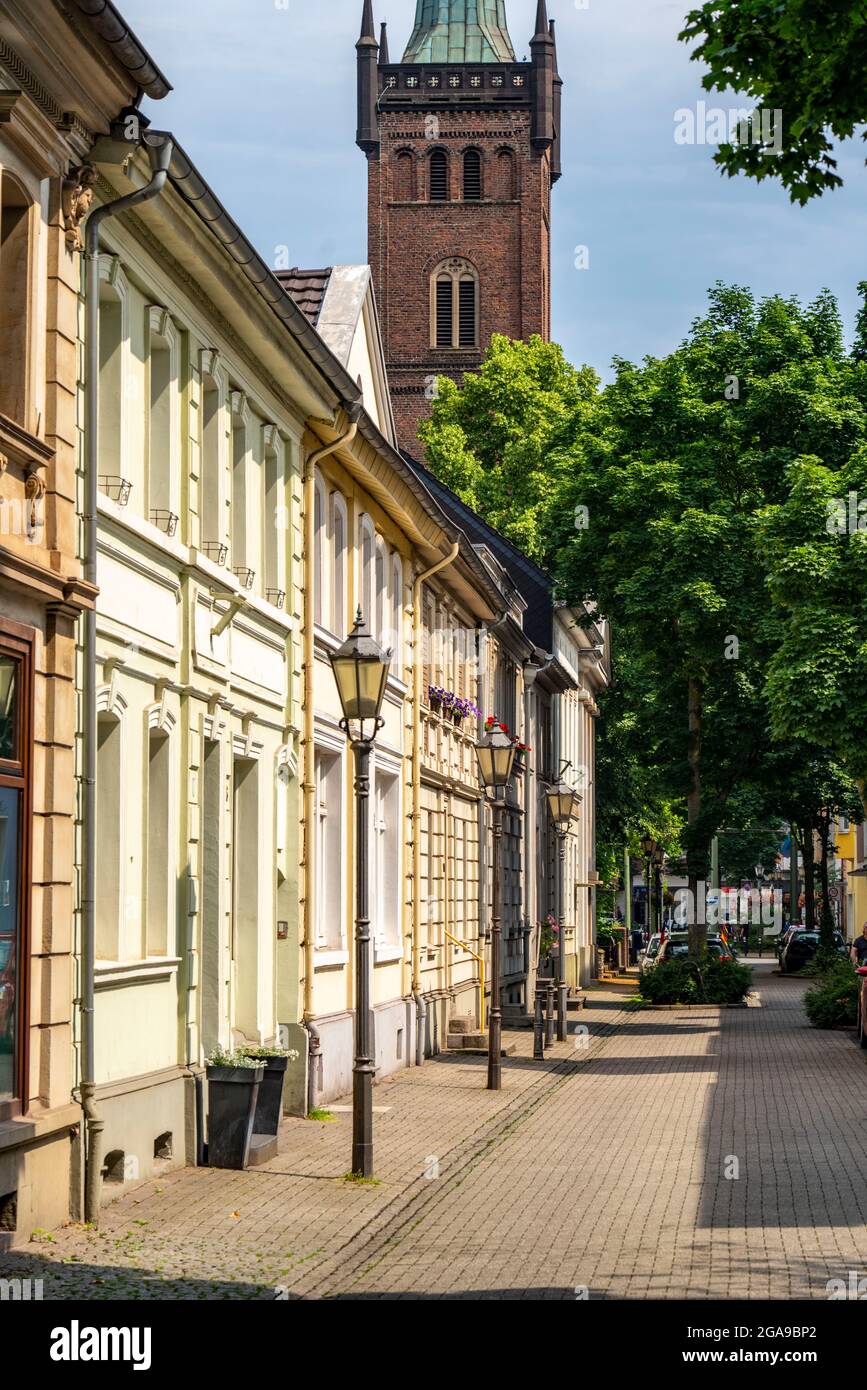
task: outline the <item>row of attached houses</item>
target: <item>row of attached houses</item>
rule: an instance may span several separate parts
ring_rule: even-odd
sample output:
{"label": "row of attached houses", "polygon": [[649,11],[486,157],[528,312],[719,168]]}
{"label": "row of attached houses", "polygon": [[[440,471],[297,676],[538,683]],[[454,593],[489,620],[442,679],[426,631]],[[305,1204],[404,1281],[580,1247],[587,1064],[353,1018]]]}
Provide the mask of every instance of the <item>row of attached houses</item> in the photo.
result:
{"label": "row of attached houses", "polygon": [[[504,1004],[517,1020],[531,1010],[542,920],[555,911],[564,925],[567,980],[576,987],[591,971],[594,892],[594,717],[609,676],[606,632],[587,610],[556,605],[550,580],[397,446],[370,272],[364,265],[271,274],[172,135],[148,127],[136,104],[170,91],[167,81],[107,0],[0,0],[0,319],[0,636],[0,1246],[93,1210],[132,1183],[201,1156],[205,1107],[204,1059],[217,1048],[272,1041],[292,1050],[284,1104],[297,1115],[350,1089],[353,1052],[354,789],[330,659],[359,609],[392,659],[372,775],[370,843],[374,946],[371,989],[378,1074],[422,1064],[444,1046],[451,1018],[479,1015],[491,892],[489,814],[473,753],[484,716],[495,715],[529,747],[510,789],[504,839]],[[560,884],[544,789],[565,770],[583,795]],[[477,708],[461,720],[430,695],[441,689]],[[91,261],[83,254],[89,219],[99,213]]]}

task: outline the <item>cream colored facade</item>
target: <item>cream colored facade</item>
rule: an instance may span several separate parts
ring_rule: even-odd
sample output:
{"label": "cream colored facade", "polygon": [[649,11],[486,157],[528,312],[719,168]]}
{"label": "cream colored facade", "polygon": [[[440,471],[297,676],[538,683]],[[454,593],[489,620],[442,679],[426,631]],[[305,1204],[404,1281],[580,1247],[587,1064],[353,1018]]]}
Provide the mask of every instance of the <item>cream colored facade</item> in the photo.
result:
{"label": "cream colored facade", "polygon": [[[299,1018],[300,747],[302,676],[302,473],[307,421],[333,421],[341,393],[358,391],[332,354],[317,348],[318,363],[303,348],[307,326],[275,281],[263,282],[257,267],[249,278],[206,221],[184,195],[194,172],[178,150],[162,196],[102,224],[100,254],[100,353],[97,701],[96,1101],[104,1124],[104,1199],[123,1191],[124,1185],[201,1155],[202,1066],[212,1050],[250,1043],[291,1043]],[[110,141],[94,148],[100,204],[148,180],[142,150],[123,172]]]}
{"label": "cream colored facade", "polygon": [[[457,1014],[479,1017],[481,1002],[478,951],[482,906],[480,900],[480,795],[473,743],[479,732],[475,717],[460,726],[431,712],[427,688],[442,683],[475,703],[480,689],[479,641],[485,626],[500,616],[504,596],[467,537],[447,519],[395,448],[368,268],[335,267],[317,321],[318,331],[363,383],[364,428],[315,464],[303,496],[310,498],[310,564],[305,566],[305,620],[312,649],[312,698],[304,732],[308,744],[302,900],[305,941],[300,954],[305,1029],[310,1049],[308,1104],[327,1101],[351,1088],[353,1053],[355,873],[354,778],[350,751],[339,725],[340,707],[328,657],[344,639],[359,606],[381,644],[394,654],[371,776],[370,876],[374,942],[371,990],[376,1061],[380,1076],[415,1063],[445,1043],[449,1020]],[[321,431],[308,451],[310,461],[329,444]]]}

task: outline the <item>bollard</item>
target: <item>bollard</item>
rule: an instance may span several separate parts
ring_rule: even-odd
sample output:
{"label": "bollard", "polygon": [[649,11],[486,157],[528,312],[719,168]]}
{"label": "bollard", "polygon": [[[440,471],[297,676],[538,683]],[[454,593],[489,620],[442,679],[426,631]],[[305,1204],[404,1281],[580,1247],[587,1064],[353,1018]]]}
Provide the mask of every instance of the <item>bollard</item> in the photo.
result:
{"label": "bollard", "polygon": [[554,981],[552,976],[545,979],[546,995],[546,1016],[545,1045],[549,1046],[553,1045],[554,1039]]}
{"label": "bollard", "polygon": [[545,985],[542,979],[537,978],[535,994],[534,1029],[534,1046],[533,1055],[534,1059],[544,1060],[544,1003]]}

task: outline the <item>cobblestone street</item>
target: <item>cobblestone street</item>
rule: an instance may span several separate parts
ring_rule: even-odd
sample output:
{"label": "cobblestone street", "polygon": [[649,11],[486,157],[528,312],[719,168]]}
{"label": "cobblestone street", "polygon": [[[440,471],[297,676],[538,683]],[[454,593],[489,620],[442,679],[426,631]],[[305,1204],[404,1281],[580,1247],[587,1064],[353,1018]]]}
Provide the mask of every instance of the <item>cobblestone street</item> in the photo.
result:
{"label": "cobblestone street", "polygon": [[376,1185],[347,1183],[351,1115],[337,1108],[332,1122],[290,1121],[284,1126],[279,1157],[263,1168],[242,1173],[187,1169],[137,1189],[107,1209],[99,1233],[71,1226],[1,1261],[2,1273],[43,1276],[46,1298],[259,1298],[386,1297],[494,1297],[611,1298],[826,1298],[826,1281],[859,1271],[867,1248],[867,1199],[862,1184],[867,1136],[867,1072],[851,1031],[821,1032],[808,1028],[801,1004],[804,983],[770,974],[775,962],[753,962],[756,993],[747,1009],[702,1008],[631,1012],[626,1005],[632,984],[593,990],[580,1020],[591,1032],[551,1049],[545,1063],[532,1062],[530,1033],[509,1034],[519,1051],[504,1063],[504,1089],[498,1096],[484,1090],[484,1059],[446,1056],[376,1087]]}

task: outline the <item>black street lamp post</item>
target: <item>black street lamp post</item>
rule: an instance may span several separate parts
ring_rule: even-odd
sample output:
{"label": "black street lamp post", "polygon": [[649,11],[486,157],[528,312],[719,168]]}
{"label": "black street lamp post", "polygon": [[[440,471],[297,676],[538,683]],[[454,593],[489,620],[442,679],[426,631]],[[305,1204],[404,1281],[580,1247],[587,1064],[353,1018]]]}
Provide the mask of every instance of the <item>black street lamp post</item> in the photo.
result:
{"label": "black street lamp post", "polygon": [[661,933],[663,912],[662,893],[662,871],[665,858],[665,854],[661,846],[657,844],[653,856],[655,876],[655,902],[656,930]]}
{"label": "black street lamp post", "polygon": [[554,824],[558,840],[557,914],[559,927],[557,957],[557,1041],[565,1041],[568,1035],[567,1022],[567,984],[565,980],[565,963],[563,905],[565,876],[566,842],[571,822],[581,800],[580,794],[561,779],[558,785],[551,787],[547,793],[549,813]]}
{"label": "black street lamp post", "polygon": [[512,774],[515,752],[511,739],[502,730],[494,729],[487,733],[475,747],[481,781],[486,789],[493,792],[492,809],[493,858],[492,865],[491,960],[491,1000],[488,1028],[488,1066],[487,1089],[501,1090],[502,1080],[501,1056],[502,1036],[502,1017],[500,995],[502,926],[501,921],[501,851],[503,815],[505,791]]}
{"label": "black street lamp post", "polygon": [[343,713],[340,725],[350,741],[355,757],[356,837],[355,1011],[355,1054],[353,1070],[353,1113],[352,1174],[367,1178],[373,1176],[373,1116],[372,1091],[375,1066],[373,1055],[370,1006],[371,941],[368,874],[370,759],[377,733],[384,723],[381,712],[391,658],[364,629],[362,614],[359,608],[352,634],[330,658]]}
{"label": "black street lamp post", "polygon": [[646,891],[645,897],[648,938],[655,932],[655,909],[651,869],[657,847],[657,840],[652,835],[645,835],[640,839],[640,844],[644,861],[644,871]]}

